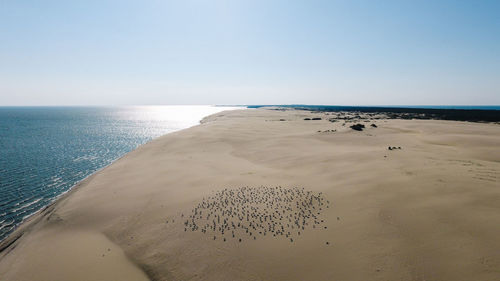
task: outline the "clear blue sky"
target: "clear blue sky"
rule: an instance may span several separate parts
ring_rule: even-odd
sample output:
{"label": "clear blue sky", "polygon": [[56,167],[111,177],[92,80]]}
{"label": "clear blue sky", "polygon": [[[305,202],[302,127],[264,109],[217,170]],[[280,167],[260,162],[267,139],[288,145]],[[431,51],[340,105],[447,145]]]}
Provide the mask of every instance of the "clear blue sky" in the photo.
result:
{"label": "clear blue sky", "polygon": [[0,105],[103,105],[168,104],[283,104],[394,105],[408,104],[419,105],[485,105],[500,104],[500,1],[356,1],[352,0],[340,1],[216,1],[56,1],[0,0]]}

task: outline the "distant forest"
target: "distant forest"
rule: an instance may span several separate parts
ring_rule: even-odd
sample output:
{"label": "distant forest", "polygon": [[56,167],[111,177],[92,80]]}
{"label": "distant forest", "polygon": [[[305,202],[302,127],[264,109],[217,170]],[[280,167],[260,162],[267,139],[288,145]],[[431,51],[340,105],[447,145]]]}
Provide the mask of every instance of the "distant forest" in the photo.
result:
{"label": "distant forest", "polygon": [[383,113],[387,114],[389,118],[400,119],[426,119],[449,120],[459,121],[482,122],[500,122],[500,110],[482,109],[448,109],[426,108],[385,107],[348,106],[336,106],[314,105],[252,105],[247,108],[275,107],[279,108],[327,112],[338,112],[342,111],[353,112],[378,113]]}

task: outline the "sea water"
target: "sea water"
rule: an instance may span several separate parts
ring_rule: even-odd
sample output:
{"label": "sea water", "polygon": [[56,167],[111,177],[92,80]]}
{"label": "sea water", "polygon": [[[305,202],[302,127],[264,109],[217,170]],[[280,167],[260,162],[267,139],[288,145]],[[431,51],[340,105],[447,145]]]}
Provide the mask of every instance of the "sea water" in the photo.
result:
{"label": "sea water", "polygon": [[139,146],[161,135],[196,125],[204,117],[225,110],[235,108],[208,106],[136,106],[132,107],[0,107],[0,241],[10,233],[24,220],[49,204],[81,180]]}

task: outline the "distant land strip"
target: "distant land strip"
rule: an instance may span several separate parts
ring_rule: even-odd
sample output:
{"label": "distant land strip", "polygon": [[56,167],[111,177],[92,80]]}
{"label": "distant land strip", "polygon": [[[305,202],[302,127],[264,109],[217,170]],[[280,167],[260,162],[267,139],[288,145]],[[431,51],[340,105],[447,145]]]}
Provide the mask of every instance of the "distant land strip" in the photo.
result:
{"label": "distant land strip", "polygon": [[484,109],[449,109],[427,108],[399,107],[377,107],[355,106],[338,106],[316,105],[249,105],[248,108],[252,108],[273,107],[278,110],[283,109],[305,110],[323,112],[339,112],[343,111],[352,112],[375,113],[381,113],[386,114],[388,119],[416,119],[439,120],[467,121],[472,122],[500,122],[500,110]]}

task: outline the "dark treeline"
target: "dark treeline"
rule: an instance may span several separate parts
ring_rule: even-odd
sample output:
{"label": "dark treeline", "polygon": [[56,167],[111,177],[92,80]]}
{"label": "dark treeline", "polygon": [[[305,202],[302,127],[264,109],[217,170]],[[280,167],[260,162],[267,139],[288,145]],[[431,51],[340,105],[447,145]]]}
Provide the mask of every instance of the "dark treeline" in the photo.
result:
{"label": "dark treeline", "polygon": [[341,112],[339,111],[350,112],[377,113],[385,113],[389,118],[396,119],[428,119],[449,120],[460,121],[483,122],[500,122],[500,110],[467,109],[445,109],[423,108],[384,107],[347,106],[335,106],[313,105],[252,105],[247,108],[257,108],[273,106],[275,107],[288,108],[300,110],[304,110],[326,112]]}

